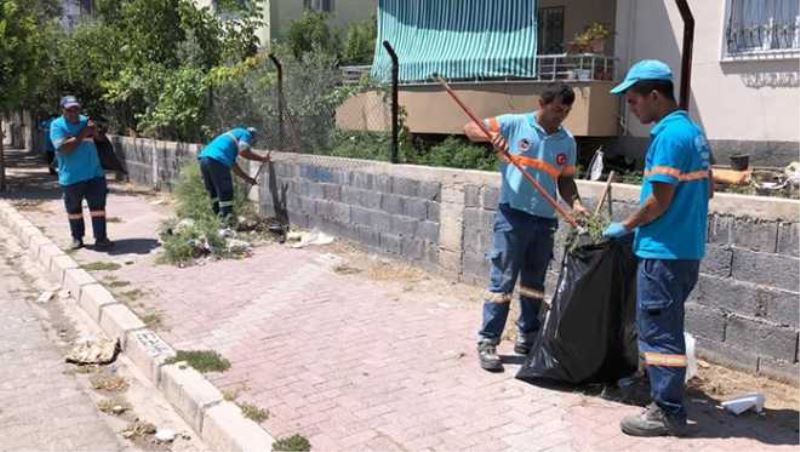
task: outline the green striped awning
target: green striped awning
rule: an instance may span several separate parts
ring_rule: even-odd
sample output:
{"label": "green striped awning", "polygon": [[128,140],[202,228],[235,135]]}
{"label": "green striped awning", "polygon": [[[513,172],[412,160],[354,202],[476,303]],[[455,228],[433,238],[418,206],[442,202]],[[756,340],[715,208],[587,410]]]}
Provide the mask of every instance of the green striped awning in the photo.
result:
{"label": "green striped awning", "polygon": [[429,81],[432,74],[437,73],[448,79],[479,79],[505,77],[534,77],[536,68],[537,31],[536,16],[536,0],[378,0],[378,36],[371,75],[378,80],[390,81],[391,59],[381,44],[386,39],[394,48],[399,60],[399,77],[401,82]]}

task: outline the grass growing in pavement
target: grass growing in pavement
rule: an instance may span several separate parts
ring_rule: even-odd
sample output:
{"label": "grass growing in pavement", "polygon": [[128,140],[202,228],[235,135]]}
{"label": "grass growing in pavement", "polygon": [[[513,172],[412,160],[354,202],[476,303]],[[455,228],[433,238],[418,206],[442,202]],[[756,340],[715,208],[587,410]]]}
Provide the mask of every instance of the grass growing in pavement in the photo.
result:
{"label": "grass growing in pavement", "polygon": [[209,372],[224,372],[230,368],[230,362],[215,351],[211,350],[178,350],[175,356],[170,358],[165,362],[168,364],[184,361],[190,366],[202,373]]}
{"label": "grass growing in pavement", "polygon": [[159,329],[163,327],[163,316],[158,312],[149,312],[141,316],[141,321],[149,328],[155,330]]}
{"label": "grass growing in pavement", "polygon": [[112,262],[97,261],[83,265],[83,268],[88,271],[114,271],[119,269],[122,265]]}
{"label": "grass growing in pavement", "polygon": [[104,276],[103,281],[108,288],[118,288],[127,286],[131,284],[129,281],[120,280],[118,277],[112,274]]}
{"label": "grass growing in pavement", "polygon": [[293,436],[280,438],[273,443],[272,450],[275,451],[311,451],[311,444],[305,437],[299,434],[291,435]]}
{"label": "grass growing in pavement", "polygon": [[123,302],[128,303],[135,301],[143,296],[144,292],[140,289],[133,289],[133,290],[122,292],[118,295],[123,298]]}
{"label": "grass growing in pavement", "polygon": [[117,280],[113,281],[108,282],[108,286],[111,288],[116,288],[125,287],[131,284],[129,281]]}
{"label": "grass growing in pavement", "polygon": [[238,402],[236,403],[240,408],[243,415],[247,418],[252,420],[257,423],[261,423],[269,417],[269,412],[255,405],[245,402]]}

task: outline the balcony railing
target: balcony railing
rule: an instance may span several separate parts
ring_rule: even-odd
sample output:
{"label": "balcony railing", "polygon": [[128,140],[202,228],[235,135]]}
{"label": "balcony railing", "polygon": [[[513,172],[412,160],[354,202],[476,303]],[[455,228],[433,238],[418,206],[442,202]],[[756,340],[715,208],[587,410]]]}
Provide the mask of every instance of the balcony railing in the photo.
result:
{"label": "balcony railing", "polygon": [[[554,81],[592,81],[605,80],[609,81],[613,79],[615,61],[613,57],[597,54],[586,53],[582,54],[563,54],[537,55],[537,73],[535,77],[526,78],[514,77],[479,78],[454,80],[454,82],[509,82],[522,81],[526,82],[535,81],[547,82]],[[360,66],[341,66],[343,81],[346,84],[354,84],[359,82],[372,68],[368,65]],[[420,81],[416,82],[400,82],[404,85],[422,85],[434,83],[432,81]]]}

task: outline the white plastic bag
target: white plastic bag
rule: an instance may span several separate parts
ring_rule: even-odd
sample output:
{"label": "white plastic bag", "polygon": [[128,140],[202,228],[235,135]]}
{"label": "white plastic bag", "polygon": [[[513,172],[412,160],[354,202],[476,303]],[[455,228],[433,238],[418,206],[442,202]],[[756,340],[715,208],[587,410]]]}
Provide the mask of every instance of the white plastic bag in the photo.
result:
{"label": "white plastic bag", "polygon": [[686,349],[687,366],[686,371],[685,381],[687,382],[693,378],[697,373],[697,360],[695,354],[695,348],[696,340],[692,335],[688,333],[684,333]]}

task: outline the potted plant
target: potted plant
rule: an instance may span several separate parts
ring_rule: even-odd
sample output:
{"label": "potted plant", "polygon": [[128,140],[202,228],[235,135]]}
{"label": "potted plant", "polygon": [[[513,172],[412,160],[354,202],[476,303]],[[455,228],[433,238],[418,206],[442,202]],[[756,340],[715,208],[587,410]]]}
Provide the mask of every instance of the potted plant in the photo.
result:
{"label": "potted plant", "polygon": [[574,40],[569,43],[572,49],[579,51],[574,53],[582,53],[589,52],[601,54],[605,52],[605,44],[607,39],[611,34],[608,28],[604,25],[597,22],[593,22],[585,28],[583,32],[576,34]]}

